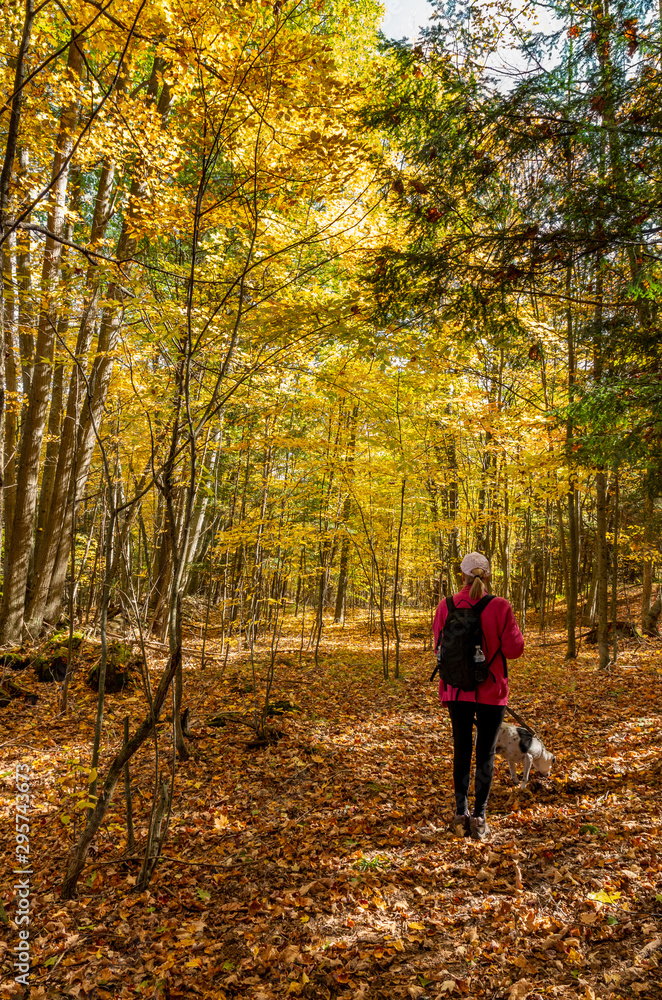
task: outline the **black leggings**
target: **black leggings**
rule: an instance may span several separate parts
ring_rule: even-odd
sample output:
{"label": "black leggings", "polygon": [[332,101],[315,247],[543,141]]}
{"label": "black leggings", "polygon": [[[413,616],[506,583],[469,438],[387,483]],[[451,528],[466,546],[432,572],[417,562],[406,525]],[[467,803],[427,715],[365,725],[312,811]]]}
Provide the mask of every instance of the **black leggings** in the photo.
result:
{"label": "black leggings", "polygon": [[464,814],[468,812],[468,797],[473,746],[473,723],[475,717],[477,734],[476,751],[475,804],[473,813],[475,817],[484,817],[493,777],[495,750],[499,729],[505,713],[505,706],[498,706],[460,701],[447,703],[453,731],[454,753],[453,775],[457,814]]}

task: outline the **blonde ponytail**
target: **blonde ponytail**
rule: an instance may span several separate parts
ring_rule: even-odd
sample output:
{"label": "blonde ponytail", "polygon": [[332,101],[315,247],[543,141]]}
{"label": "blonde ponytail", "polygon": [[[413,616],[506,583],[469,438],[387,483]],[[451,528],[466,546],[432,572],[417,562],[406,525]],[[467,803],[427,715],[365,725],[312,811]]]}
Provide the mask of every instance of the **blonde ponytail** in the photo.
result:
{"label": "blonde ponytail", "polygon": [[480,599],[488,592],[483,581],[484,570],[475,570],[473,574],[473,581],[469,595],[470,599]]}

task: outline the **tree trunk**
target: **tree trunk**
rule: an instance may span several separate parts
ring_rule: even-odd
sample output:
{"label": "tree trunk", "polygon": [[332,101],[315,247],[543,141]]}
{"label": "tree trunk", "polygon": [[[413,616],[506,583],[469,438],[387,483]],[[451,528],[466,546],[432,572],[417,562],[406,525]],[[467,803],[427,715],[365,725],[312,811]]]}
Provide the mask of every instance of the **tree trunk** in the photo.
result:
{"label": "tree trunk", "polygon": [[[33,0],[26,0],[22,34],[17,54],[8,58],[8,68],[14,68],[12,99],[2,171],[0,173],[0,240],[3,246],[0,262],[2,273],[0,277],[0,350],[2,354],[0,361],[0,542],[5,528],[4,549],[6,556],[8,549],[9,533],[6,526],[13,523],[14,505],[5,503],[6,492],[5,465],[11,455],[11,474],[14,470],[15,426],[15,398],[11,399],[11,413],[7,412],[7,392],[15,392],[15,371],[13,364],[14,291],[12,269],[12,253],[15,243],[15,233],[9,230],[7,218],[10,206],[10,184],[17,147],[26,70],[26,58],[30,42],[34,13]],[[8,576],[5,563],[4,580]],[[11,515],[11,522],[7,517],[8,510]]]}
{"label": "tree trunk", "polygon": [[164,634],[167,620],[168,594],[168,589],[172,574],[172,535],[168,525],[168,512],[163,502],[158,505],[161,509],[162,518],[157,520],[157,524],[160,528],[154,546],[157,550],[154,566],[154,579],[150,594],[148,605],[152,631],[159,634]]}
{"label": "tree trunk", "polygon": [[[334,616],[334,621],[337,625],[344,619],[344,609],[347,586],[348,568],[350,544],[349,536],[345,535],[342,539],[339,566],[338,587],[336,597]],[[347,497],[344,502],[343,515],[343,520],[349,517],[351,498]]]}
{"label": "tree trunk", "polygon": [[618,657],[618,631],[616,627],[618,616],[618,588],[619,554],[620,512],[620,495],[618,466],[615,464],[613,475],[613,539],[611,565],[611,615],[613,624],[612,647],[612,662],[616,665]]}
{"label": "tree trunk", "polygon": [[[96,443],[96,436],[100,429],[114,364],[114,354],[123,321],[127,291],[120,282],[112,282],[106,294],[108,305],[104,308],[95,359],[87,384],[87,401],[82,411],[76,446],[76,460],[63,522],[57,534],[57,551],[49,584],[48,597],[41,620],[57,618],[61,606],[71,541],[72,497],[83,495]],[[117,247],[116,256],[126,262],[123,267],[125,281],[131,266],[128,261],[135,253],[137,246],[136,228],[141,211],[141,203],[148,190],[149,178],[142,175],[133,179],[129,199],[129,206]],[[162,128],[166,127],[172,103],[172,93],[168,85],[164,82],[157,106],[157,112]],[[155,101],[159,80],[165,65],[162,58],[155,57],[148,87],[148,100]],[[39,609],[35,608],[35,616],[38,620]]]}
{"label": "tree trunk", "polygon": [[[642,625],[645,629],[649,610],[651,605],[653,577],[653,562],[647,554],[643,561],[643,580],[641,610],[641,619]],[[645,515],[644,544],[649,545],[652,543],[654,535],[653,516],[653,510],[654,506],[652,493],[647,488],[645,503]]]}
{"label": "tree trunk", "polygon": [[[58,321],[57,338],[55,353],[60,355],[54,366],[52,396],[49,410],[46,453],[43,464],[42,479],[38,508],[34,552],[28,584],[28,595],[32,591],[34,583],[34,572],[39,550],[43,547],[49,512],[57,484],[62,486],[56,477],[61,431],[64,391],[64,361],[62,357],[62,345],[65,344],[70,323],[71,295],[65,292],[62,311]],[[74,234],[74,228],[70,213],[77,212],[80,204],[81,188],[80,172],[77,171],[69,208],[70,217],[65,226],[64,235],[67,240],[72,241]],[[63,269],[63,276],[65,283],[71,276],[71,265],[64,264]],[[28,596],[28,610],[26,617],[29,622],[31,601]]]}
{"label": "tree trunk", "polygon": [[[182,583],[182,591],[187,591],[191,577],[191,566],[202,557],[208,523],[207,513],[211,494],[199,492],[197,498],[190,528],[188,548],[184,561],[184,569]],[[213,438],[207,448],[202,460],[201,471],[210,482],[217,474],[217,468],[220,460],[223,422],[220,414]]]}
{"label": "tree trunk", "polygon": [[[32,273],[30,265],[32,254],[32,243],[30,233],[18,232],[17,239],[17,283],[19,295],[18,341],[21,369],[21,385],[22,389],[21,420],[24,422],[31,391],[34,368],[34,326]],[[27,163],[27,159],[21,155],[21,161]]]}
{"label": "tree trunk", "polygon": [[[607,544],[607,518],[608,514],[607,475],[603,468],[599,468],[596,475],[596,535],[595,544],[597,595],[596,607],[597,613],[597,639],[600,669],[606,668],[609,662],[608,621],[608,594],[609,560]],[[603,373],[603,306],[604,280],[602,268],[602,258],[598,254],[595,264],[596,300],[593,339],[593,376],[595,384],[599,386]],[[602,175],[602,162],[599,170]]]}
{"label": "tree trunk", "polygon": [[510,535],[509,512],[509,490],[508,477],[506,473],[504,485],[504,521],[503,528],[499,530],[499,547],[501,560],[502,580],[501,596],[508,600],[510,599],[510,579],[511,575],[510,556]]}
{"label": "tree trunk", "polygon": [[2,532],[5,522],[5,515],[9,512],[13,518],[13,505],[10,501],[10,493],[7,489],[7,479],[11,478],[13,486],[13,474],[10,478],[7,472],[15,470],[14,453],[16,442],[16,374],[13,341],[16,309],[12,254],[15,244],[14,234],[5,243],[1,254],[2,270],[2,335],[0,339],[0,530],[0,544],[2,540]]}
{"label": "tree trunk", "polygon": [[[39,462],[48,409],[57,318],[56,313],[56,289],[62,253],[62,244],[50,236],[45,241],[41,288],[42,298],[37,332],[36,359],[18,466],[15,509],[9,542],[9,553],[0,620],[0,640],[5,643],[20,643],[22,638],[27,584],[34,529],[34,517],[38,493]],[[79,102],[77,97],[72,99],[62,112],[52,174],[53,179],[48,217],[48,230],[58,236],[63,233],[68,172],[65,163],[72,149]],[[69,45],[68,71],[73,80],[79,77],[83,56],[77,43]]]}
{"label": "tree trunk", "polygon": [[[18,441],[18,393],[16,357],[13,342],[13,331],[16,321],[16,310],[13,302],[14,292],[11,271],[11,240],[4,245],[8,253],[3,253],[5,280],[4,327],[4,422],[2,473],[3,508],[5,533],[5,560],[8,549],[8,533],[5,527],[13,522],[15,492],[16,452]],[[6,561],[3,575],[6,579]]]}
{"label": "tree trunk", "polygon": [[[586,597],[581,609],[582,611],[580,622],[582,626],[595,626],[597,615],[597,590],[598,576],[597,561],[593,561],[592,566],[592,570],[586,590]],[[581,579],[582,587],[578,588],[581,592],[583,585],[583,578]],[[595,556],[598,551],[594,551]]]}
{"label": "tree trunk", "polygon": [[[566,659],[576,659],[577,653],[576,635],[578,604],[579,545],[578,495],[572,469],[567,497],[568,529],[566,608],[567,642]],[[569,403],[573,403],[576,372],[572,307],[568,305],[566,316],[566,331],[568,355],[568,391]],[[573,439],[573,422],[569,416],[566,425],[566,448],[570,457]],[[566,276],[566,293],[570,301],[572,265],[568,264]]]}
{"label": "tree trunk", "polygon": [[17,146],[26,71],[26,58],[30,42],[34,15],[34,0],[26,0],[22,36],[18,52],[14,60],[10,59],[9,63],[15,62],[12,96],[12,103],[7,135],[2,171],[0,175],[0,235],[4,241],[6,234],[5,230],[10,199],[10,183]]}
{"label": "tree trunk", "polygon": [[609,662],[608,621],[608,591],[609,561],[607,545],[607,473],[603,470],[599,470],[596,476],[596,567],[597,589],[597,633],[599,660],[599,668],[605,668]]}
{"label": "tree trunk", "polygon": [[[347,586],[350,545],[350,539],[347,533],[347,525],[351,512],[351,493],[347,492],[343,505],[342,518],[345,529],[341,545],[338,585],[336,598],[334,618],[335,623],[339,623],[344,617],[344,609]],[[346,474],[348,485],[352,482],[356,441],[356,426],[359,409],[359,404],[355,403],[350,418],[350,436],[348,444],[347,469]]]}
{"label": "tree trunk", "polygon": [[662,609],[662,588],[659,588],[656,600],[651,605],[643,621],[643,631],[645,635],[652,637],[659,637],[658,623]]}
{"label": "tree trunk", "polygon": [[[37,532],[34,560],[34,584],[26,616],[32,634],[38,634],[44,621],[47,600],[60,540],[65,529],[69,537],[71,520],[67,516],[67,506],[72,503],[71,476],[76,456],[76,437],[85,389],[85,364],[94,333],[101,280],[98,267],[89,265],[86,277],[86,295],[75,348],[76,361],[70,374],[66,411],[62,424],[53,479],[54,485],[49,497],[45,496],[43,483],[40,503],[43,513],[40,525],[44,530]],[[91,242],[94,246],[104,235],[110,216],[110,203],[115,171],[114,167],[106,161],[102,167],[98,185],[91,231]]]}
{"label": "tree trunk", "polygon": [[396,556],[394,575],[392,609],[392,619],[394,628],[395,644],[395,677],[400,678],[400,634],[397,615],[399,574],[400,564],[402,531],[404,516],[404,504],[406,485],[406,479],[403,475],[401,491],[400,514],[397,537]]}
{"label": "tree trunk", "polygon": [[562,574],[564,593],[567,597],[569,586],[569,571],[566,544],[565,531],[561,501],[557,499],[556,504],[557,517],[559,536],[559,544],[561,568]]}
{"label": "tree trunk", "polygon": [[651,605],[653,576],[652,571],[652,561],[648,558],[644,558],[642,570],[642,588],[641,611],[641,617],[642,625],[645,620]]}

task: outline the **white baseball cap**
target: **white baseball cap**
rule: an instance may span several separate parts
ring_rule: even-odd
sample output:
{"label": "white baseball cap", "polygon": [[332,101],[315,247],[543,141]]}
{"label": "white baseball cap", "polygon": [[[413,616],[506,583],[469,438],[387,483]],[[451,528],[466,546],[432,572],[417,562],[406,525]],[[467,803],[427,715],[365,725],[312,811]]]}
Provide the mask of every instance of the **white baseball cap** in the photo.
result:
{"label": "white baseball cap", "polygon": [[490,565],[488,559],[482,554],[478,552],[472,552],[465,555],[460,566],[461,571],[467,576],[475,575],[477,570],[489,575],[490,571]]}

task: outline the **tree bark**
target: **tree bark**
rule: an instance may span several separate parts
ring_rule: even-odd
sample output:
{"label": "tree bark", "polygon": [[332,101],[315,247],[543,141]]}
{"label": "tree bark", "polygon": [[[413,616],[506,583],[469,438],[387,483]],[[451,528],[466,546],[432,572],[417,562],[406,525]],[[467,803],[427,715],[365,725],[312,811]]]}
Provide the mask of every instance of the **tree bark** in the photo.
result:
{"label": "tree bark", "polygon": [[10,197],[10,183],[17,146],[23,96],[23,87],[26,70],[26,57],[30,42],[34,15],[34,0],[26,0],[23,28],[21,41],[15,60],[15,67],[11,109],[2,171],[0,175],[0,235],[4,241]]}
{"label": "tree bark", "polygon": [[[653,562],[647,554],[643,561],[643,579],[641,609],[641,617],[642,627],[646,628],[647,617],[651,605],[653,577]],[[645,516],[644,539],[645,544],[649,545],[653,539],[653,523],[652,521],[654,508],[653,497],[649,487],[646,492],[645,507]]]}
{"label": "tree bark", "polygon": [[652,603],[645,616],[642,624],[644,634],[651,637],[659,637],[658,623],[662,609],[662,589],[659,589],[656,600]]}
{"label": "tree bark", "polygon": [[[13,340],[13,333],[16,320],[16,310],[12,301],[14,297],[14,290],[11,272],[11,248],[12,240],[8,240],[3,249],[5,279],[4,324],[4,425],[2,475],[3,495],[3,508],[5,532],[5,566],[3,575],[6,579],[6,558],[8,550],[6,526],[12,524],[15,505],[16,450],[18,445],[19,424],[18,419],[18,390],[16,357]],[[20,314],[20,301],[17,308]]]}
{"label": "tree bark", "polygon": [[615,463],[613,474],[613,539],[611,563],[611,615],[613,624],[612,647],[612,661],[615,666],[618,656],[618,637],[616,625],[618,617],[618,588],[619,554],[620,512],[620,494],[618,465]]}
{"label": "tree bark", "polygon": [[[62,244],[49,235],[46,239],[41,284],[42,301],[38,323],[34,375],[22,439],[17,478],[15,508],[9,543],[9,553],[0,620],[0,640],[5,643],[20,643],[22,638],[27,584],[34,529],[34,515],[37,502],[40,455],[48,408],[57,320],[55,295],[62,253]],[[75,96],[62,112],[52,174],[53,179],[48,216],[48,230],[58,236],[63,233],[68,170],[64,165],[72,149],[79,102]],[[78,78],[82,64],[82,53],[77,42],[69,45],[68,72],[73,79]]]}
{"label": "tree bark", "polygon": [[18,233],[17,282],[19,290],[19,309],[18,340],[21,369],[22,400],[21,407],[21,422],[23,427],[31,394],[35,359],[33,293],[32,275],[30,265],[33,247],[29,233]]}
{"label": "tree bark", "polygon": [[[75,361],[70,375],[66,409],[62,424],[53,479],[54,487],[47,497],[43,483],[39,507],[43,511],[39,525],[43,530],[37,532],[34,560],[34,583],[26,616],[31,632],[38,633],[42,627],[46,602],[63,527],[66,521],[70,531],[70,521],[67,517],[67,505],[74,499],[70,495],[71,476],[76,450],[76,436],[85,388],[86,360],[93,338],[101,280],[98,267],[89,264],[86,276],[86,294],[75,349]],[[96,245],[104,236],[111,212],[111,195],[114,182],[115,167],[107,161],[102,166],[98,185],[91,231],[91,245]]]}
{"label": "tree bark", "polygon": [[[76,459],[64,517],[57,532],[57,550],[49,583],[47,600],[42,615],[42,621],[57,618],[62,602],[71,538],[72,497],[83,495],[96,443],[95,429],[101,428],[106,399],[114,365],[114,355],[123,321],[125,305],[129,293],[120,282],[112,282],[106,294],[108,304],[103,311],[96,355],[88,381],[87,400],[82,410],[76,445]],[[137,231],[142,202],[148,190],[149,168],[141,163],[141,173],[133,179],[129,199],[129,206],[117,247],[116,256],[124,261],[124,281],[131,268],[130,260],[137,249]],[[171,88],[164,82],[156,109],[162,129],[166,127],[172,104]],[[165,65],[163,58],[155,57],[147,90],[149,101],[155,101],[159,80]],[[35,607],[34,617],[38,621],[40,609]]]}
{"label": "tree bark", "polygon": [[608,621],[608,594],[609,560],[607,545],[607,473],[603,470],[599,470],[596,476],[596,559],[597,593],[597,637],[600,668],[604,669],[609,663]]}
{"label": "tree bark", "polygon": [[[62,485],[56,477],[63,411],[64,387],[64,362],[62,345],[65,344],[70,322],[71,294],[66,292],[58,322],[55,354],[59,356],[54,365],[52,391],[48,419],[46,454],[43,463],[42,480],[39,498],[34,551],[28,586],[28,595],[32,591],[34,580],[34,571],[39,551],[43,544],[49,511],[51,507],[56,487]],[[80,174],[77,170],[71,198],[69,219],[65,226],[64,237],[70,241],[74,238],[74,228],[70,214],[79,210],[81,191]],[[70,263],[65,263],[62,270],[64,283],[70,279],[72,269]],[[29,610],[31,602],[28,596],[28,606],[27,619],[31,618]]]}
{"label": "tree bark", "polygon": [[395,677],[400,678],[400,634],[397,616],[398,598],[398,591],[402,533],[404,514],[404,507],[406,484],[406,479],[404,475],[402,481],[400,504],[400,514],[398,528],[396,548],[396,557],[394,575],[392,609],[392,618],[394,630],[395,642]]}
{"label": "tree bark", "polygon": [[[578,496],[572,471],[567,498],[568,528],[566,611],[567,641],[566,659],[576,659],[577,653],[576,634],[578,605],[579,542],[578,505]],[[573,403],[576,374],[573,321],[572,311],[569,304],[566,316],[566,329],[568,356],[568,390],[569,404]],[[570,460],[573,440],[573,426],[571,417],[567,417],[566,426],[566,449]],[[572,265],[568,265],[566,277],[566,294],[570,297]]]}
{"label": "tree bark", "polygon": [[[335,607],[334,620],[338,624],[344,616],[344,607],[347,587],[350,540],[347,530],[347,525],[351,512],[351,493],[347,492],[343,504],[342,518],[345,529],[341,545],[338,584]],[[350,418],[350,436],[348,444],[347,469],[346,476],[350,483],[353,477],[353,470],[356,445],[356,426],[360,404],[356,403],[353,408]],[[298,605],[298,589],[297,591],[297,607]]]}
{"label": "tree bark", "polygon": [[[7,503],[7,487],[13,490],[13,476],[15,469],[14,453],[16,442],[15,398],[10,398],[11,410],[7,413],[7,393],[16,393],[16,385],[13,346],[13,319],[14,303],[11,255],[15,242],[15,235],[8,231],[8,215],[10,204],[10,184],[17,149],[26,66],[26,58],[29,47],[34,16],[34,0],[26,0],[22,34],[17,54],[8,60],[9,66],[14,66],[13,90],[3,165],[0,175],[0,240],[4,246],[0,260],[2,271],[0,286],[0,321],[2,328],[0,339],[0,350],[2,354],[0,365],[0,432],[2,436],[0,446],[0,541],[4,527],[4,542],[5,562],[3,578],[7,579],[7,562],[8,544],[14,513],[14,497]],[[8,457],[10,462],[9,468],[4,470]],[[5,476],[9,471],[9,483]]]}
{"label": "tree bark", "polygon": [[569,586],[569,575],[567,551],[566,544],[565,531],[561,501],[557,499],[556,504],[557,517],[559,536],[559,544],[561,568],[564,592],[567,597]]}
{"label": "tree bark", "polygon": [[[191,579],[191,567],[202,557],[202,549],[205,543],[205,530],[208,525],[207,513],[211,494],[198,492],[191,525],[187,552],[184,559],[184,569],[182,581],[182,590],[187,592]],[[210,482],[217,474],[217,467],[221,457],[223,421],[221,415],[212,437],[208,444],[202,459],[201,472]]]}
{"label": "tree bark", "polygon": [[168,589],[172,574],[172,547],[171,534],[167,521],[168,515],[163,501],[157,506],[161,508],[161,519],[157,520],[158,532],[154,545],[157,550],[154,562],[154,578],[149,597],[148,606],[152,631],[163,636],[166,628],[168,599]]}
{"label": "tree bark", "polygon": [[14,470],[14,451],[16,443],[16,378],[13,342],[16,309],[12,254],[15,246],[14,233],[3,245],[1,254],[2,272],[2,335],[0,339],[0,526],[0,543],[7,510],[13,515],[13,505],[9,501],[6,478],[9,469]]}

